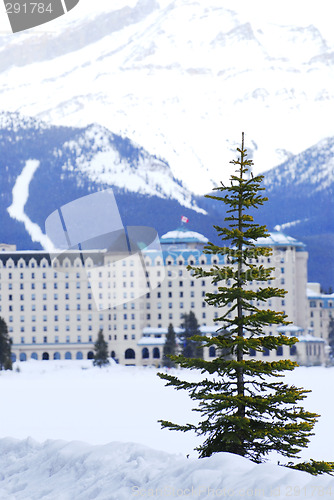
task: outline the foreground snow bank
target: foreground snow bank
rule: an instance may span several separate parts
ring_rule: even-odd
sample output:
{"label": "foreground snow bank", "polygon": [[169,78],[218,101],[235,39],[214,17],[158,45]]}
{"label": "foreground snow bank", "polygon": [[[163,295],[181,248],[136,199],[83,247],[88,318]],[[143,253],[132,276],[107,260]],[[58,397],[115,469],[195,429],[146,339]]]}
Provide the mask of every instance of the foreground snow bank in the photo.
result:
{"label": "foreground snow bank", "polygon": [[292,470],[272,464],[257,465],[244,458],[226,453],[220,453],[206,459],[187,459],[181,456],[158,451],[133,443],[114,443],[98,446],[89,445],[81,442],[50,441],[40,444],[30,438],[22,441],[6,438],[0,440],[0,498],[8,500],[35,500],[40,499],[79,500],[128,500],[134,498],[197,498],[201,500],[215,498],[301,498],[305,499],[330,498],[334,488],[334,478],[327,476],[314,477],[306,473]]}

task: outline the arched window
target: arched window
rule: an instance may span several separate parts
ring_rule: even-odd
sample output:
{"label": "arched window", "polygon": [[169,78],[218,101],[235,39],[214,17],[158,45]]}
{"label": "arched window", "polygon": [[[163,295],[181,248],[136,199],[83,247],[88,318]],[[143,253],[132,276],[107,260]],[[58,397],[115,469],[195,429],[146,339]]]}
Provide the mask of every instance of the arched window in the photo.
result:
{"label": "arched window", "polygon": [[78,360],[82,360],[83,358],[83,356],[82,351],[81,353],[80,351],[76,353],[76,359]]}
{"label": "arched window", "polygon": [[256,350],[252,348],[249,349],[249,354],[250,356],[255,357],[256,355]]}
{"label": "arched window", "polygon": [[263,356],[269,356],[270,354],[270,352],[268,348],[264,347],[263,350]]}
{"label": "arched window", "polygon": [[26,361],[27,357],[25,353],[20,353],[19,360],[22,361]]}
{"label": "arched window", "polygon": [[156,346],[153,350],[153,358],[156,359],[160,359],[160,349],[157,347]]}
{"label": "arched window", "polygon": [[278,346],[277,349],[277,356],[283,356],[283,346]]}
{"label": "arched window", "polygon": [[16,362],[17,357],[15,353],[11,353],[11,359],[13,363]]}
{"label": "arched window", "polygon": [[91,351],[89,351],[87,355],[87,359],[94,359],[94,353]]}
{"label": "arched window", "polygon": [[214,346],[210,346],[209,351],[209,357],[211,358],[216,356],[216,350]]}
{"label": "arched window", "polygon": [[149,351],[147,347],[146,347],[142,349],[142,359],[148,359],[149,357]]}
{"label": "arched window", "polygon": [[61,358],[60,354],[59,352],[55,352],[53,356],[53,359],[56,360],[60,360]]}
{"label": "arched window", "polygon": [[135,351],[132,349],[130,348],[125,351],[125,359],[135,359]]}
{"label": "arched window", "polygon": [[34,351],[31,355],[31,359],[38,360],[38,354],[35,352]]}
{"label": "arched window", "polygon": [[112,351],[111,352],[111,358],[113,358],[113,360],[116,356],[116,354],[114,350]]}
{"label": "arched window", "polygon": [[70,352],[66,352],[65,355],[65,359],[67,360],[71,360],[72,358],[72,354]]}
{"label": "arched window", "polygon": [[42,356],[42,360],[49,360],[49,354],[46,352],[44,352]]}

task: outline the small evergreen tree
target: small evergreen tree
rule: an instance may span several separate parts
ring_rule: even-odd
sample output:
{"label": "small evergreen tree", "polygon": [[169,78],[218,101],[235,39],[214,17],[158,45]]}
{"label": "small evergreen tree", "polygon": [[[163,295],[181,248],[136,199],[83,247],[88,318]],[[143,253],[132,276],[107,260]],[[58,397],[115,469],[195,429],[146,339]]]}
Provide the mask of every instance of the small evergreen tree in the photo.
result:
{"label": "small evergreen tree", "polygon": [[[284,297],[286,291],[270,286],[252,288],[251,281],[267,282],[275,278],[271,275],[275,268],[264,266],[258,262],[271,254],[271,249],[256,245],[256,239],[269,236],[266,227],[256,224],[250,212],[262,205],[268,199],[261,196],[263,176],[254,176],[247,173],[253,161],[248,160],[242,134],[242,146],[236,150],[240,153],[240,159],[230,162],[237,166],[237,171],[231,178],[231,185],[226,187],[222,184],[216,188],[221,194],[207,197],[223,202],[227,206],[226,227],[214,226],[223,243],[221,247],[210,242],[205,248],[205,253],[225,256],[226,265],[220,267],[214,263],[208,272],[199,267],[187,266],[197,278],[209,277],[217,287],[217,293],[206,293],[206,303],[222,309],[221,315],[215,320],[221,324],[215,337],[196,336],[192,338],[207,347],[215,346],[219,354],[215,359],[208,361],[197,358],[190,358],[180,355],[173,358],[181,367],[200,370],[206,377],[199,382],[188,382],[170,374],[158,373],[159,377],[167,381],[167,386],[186,390],[197,405],[194,411],[199,412],[202,418],[197,424],[180,425],[160,419],[161,426],[170,430],[191,431],[207,438],[197,449],[201,457],[208,457],[217,452],[229,452],[246,457],[257,463],[263,462],[269,452],[276,451],[286,457],[297,457],[300,449],[307,446],[318,415],[304,410],[299,404],[310,391],[291,386],[279,381],[272,381],[270,377],[278,378],[287,370],[293,370],[298,364],[286,358],[275,361],[262,361],[248,356],[251,349],[261,354],[264,349],[275,350],[280,346],[292,346],[298,339],[280,334],[273,336],[266,333],[265,327],[287,323],[284,313],[264,308],[266,301],[274,297]],[[328,467],[312,461],[312,469],[316,463],[319,474]],[[261,303],[264,307],[258,307],[256,303]]]}
{"label": "small evergreen tree", "polygon": [[0,370],[12,370],[11,346],[11,340],[8,334],[8,330],[7,325],[4,319],[0,317]]}
{"label": "small evergreen tree", "polygon": [[169,357],[176,354],[177,347],[176,338],[175,332],[172,324],[169,324],[168,331],[163,349],[163,366],[170,368],[175,367],[175,362]]}
{"label": "small evergreen tree", "polygon": [[183,322],[181,326],[184,328],[184,332],[181,337],[183,342],[182,356],[189,358],[203,358],[203,348],[200,342],[193,339],[193,337],[197,335],[201,335],[200,326],[195,315],[193,311],[190,311],[189,314],[185,313],[182,318]]}
{"label": "small evergreen tree", "polygon": [[333,315],[330,319],[328,327],[328,341],[330,349],[329,354],[330,359],[333,360],[334,358],[334,319]]}
{"label": "small evergreen tree", "polygon": [[99,366],[100,368],[105,365],[107,365],[110,363],[108,357],[108,345],[106,341],[105,342],[104,337],[102,329],[100,329],[98,333],[98,337],[94,345],[95,354],[94,355],[94,360],[93,362],[94,366]]}

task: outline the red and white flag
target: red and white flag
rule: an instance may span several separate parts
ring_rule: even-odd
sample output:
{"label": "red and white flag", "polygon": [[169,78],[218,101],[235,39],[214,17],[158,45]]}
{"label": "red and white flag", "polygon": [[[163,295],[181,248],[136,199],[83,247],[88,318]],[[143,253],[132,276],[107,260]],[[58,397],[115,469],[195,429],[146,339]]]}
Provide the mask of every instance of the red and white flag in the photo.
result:
{"label": "red and white flag", "polygon": [[190,222],[189,221],[189,219],[185,216],[181,216],[181,222],[186,223]]}

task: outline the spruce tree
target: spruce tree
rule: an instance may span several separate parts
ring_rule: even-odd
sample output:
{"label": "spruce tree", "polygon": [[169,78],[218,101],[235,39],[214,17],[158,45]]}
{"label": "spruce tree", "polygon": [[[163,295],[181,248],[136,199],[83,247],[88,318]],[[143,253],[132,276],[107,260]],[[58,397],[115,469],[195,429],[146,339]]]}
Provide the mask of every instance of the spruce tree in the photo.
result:
{"label": "spruce tree", "polygon": [[94,345],[94,352],[95,350],[93,365],[101,367],[110,363],[108,357],[108,345],[106,341],[105,342],[104,337],[102,329],[100,329],[98,333],[98,337]]}
{"label": "spruce tree", "polygon": [[176,354],[177,347],[176,338],[175,332],[172,324],[169,324],[166,339],[163,350],[163,366],[170,368],[175,367],[175,362],[169,357]]}
{"label": "spruce tree", "polygon": [[181,337],[183,341],[182,355],[188,358],[203,358],[203,348],[200,342],[195,341],[193,338],[196,335],[201,335],[200,326],[195,315],[193,311],[190,311],[189,314],[185,313],[182,318],[182,327],[184,328],[184,332]]}
{"label": "spruce tree", "polygon": [[0,370],[12,370],[11,346],[11,340],[8,334],[8,330],[7,325],[4,319],[0,317]]}
{"label": "spruce tree", "polygon": [[[292,346],[298,339],[281,334],[269,335],[266,326],[287,324],[286,317],[283,313],[266,308],[266,302],[275,297],[284,297],[286,292],[270,285],[269,281],[275,279],[273,275],[274,268],[258,263],[271,255],[271,249],[256,244],[257,239],[270,236],[266,227],[255,223],[252,215],[267,199],[261,193],[264,189],[261,185],[263,175],[253,176],[249,171],[253,161],[248,160],[242,133],[242,145],[237,150],[241,157],[231,162],[237,169],[228,187],[222,184],[215,189],[218,193],[206,197],[222,202],[227,208],[225,220],[227,227],[214,226],[222,242],[221,246],[210,243],[204,249],[204,253],[225,256],[225,266],[214,265],[208,271],[199,267],[187,266],[196,278],[208,277],[217,287],[217,293],[206,293],[205,300],[209,306],[216,306],[222,313],[215,321],[219,322],[219,327],[214,337],[198,336],[192,337],[206,347],[214,346],[219,356],[209,361],[197,358],[190,358],[180,355],[173,358],[182,368],[198,369],[205,376],[200,382],[188,382],[170,374],[158,373],[159,377],[167,381],[166,385],[176,389],[189,391],[189,397],[197,403],[194,410],[202,416],[199,422],[180,425],[164,420],[159,421],[164,428],[186,432],[192,431],[207,438],[198,448],[200,458],[208,457],[217,452],[229,452],[246,457],[257,463],[263,462],[268,453],[275,451],[286,457],[297,458],[300,450],[307,446],[318,415],[304,410],[299,404],[310,391],[283,383],[279,378],[296,367],[297,363],[287,359],[264,361],[249,356],[250,350],[263,353],[264,349],[275,350],[280,346]],[[251,281],[265,282],[265,286],[252,287]]]}

